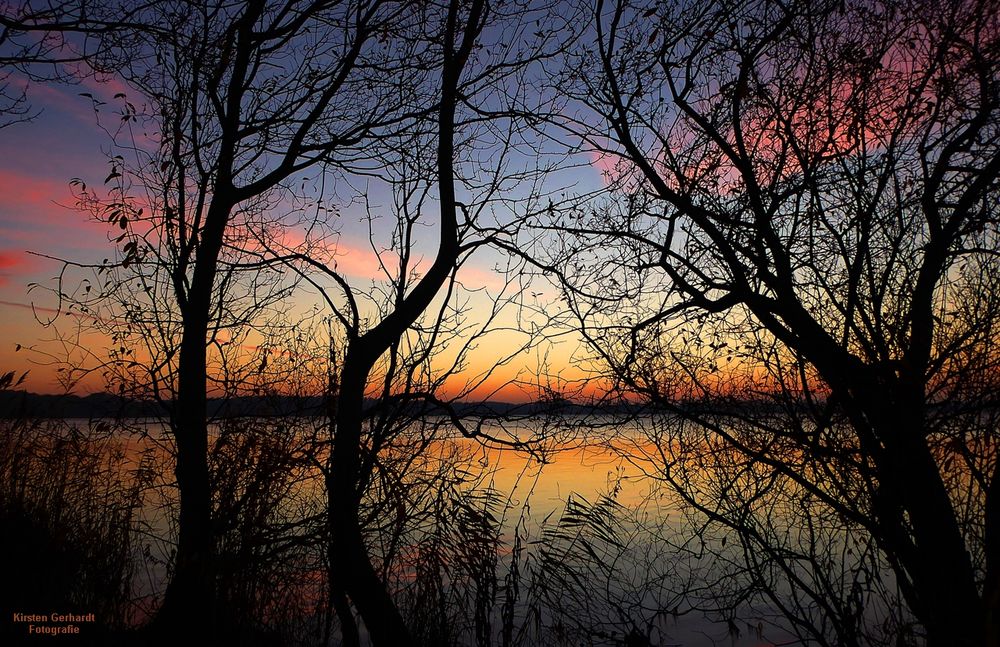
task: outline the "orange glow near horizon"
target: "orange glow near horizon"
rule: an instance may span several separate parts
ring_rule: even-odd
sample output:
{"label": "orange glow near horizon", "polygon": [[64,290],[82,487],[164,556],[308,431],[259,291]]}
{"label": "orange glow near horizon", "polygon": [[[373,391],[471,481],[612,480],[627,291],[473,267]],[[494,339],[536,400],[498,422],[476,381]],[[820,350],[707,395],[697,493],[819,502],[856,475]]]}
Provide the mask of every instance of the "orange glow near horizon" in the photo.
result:
{"label": "orange glow near horizon", "polygon": [[[3,309],[8,343],[0,345],[0,368],[20,374],[27,371],[29,375],[20,388],[40,394],[59,394],[68,391],[81,395],[107,390],[100,371],[84,374],[83,370],[95,367],[107,360],[111,345],[111,338],[87,328],[94,318],[33,303],[2,300],[0,305]],[[543,374],[535,367],[537,354],[527,351],[502,365],[496,365],[506,348],[516,348],[520,340],[515,332],[498,331],[491,335],[485,349],[471,352],[464,369],[450,377],[440,390],[439,397],[474,401],[485,400],[518,403],[538,400],[546,393],[564,393],[589,396],[594,394],[596,387],[588,382],[586,374],[572,363],[573,349],[567,344],[546,354],[549,365]],[[268,344],[257,335],[239,340],[240,348],[232,350],[237,365],[246,367],[258,364],[263,350],[276,362],[279,355],[285,355],[290,363],[295,351]],[[314,356],[296,355],[294,361],[303,365],[316,365],[327,360],[315,351]],[[53,318],[53,325],[45,329],[36,318]],[[80,371],[74,376],[67,372],[74,367]],[[140,348],[132,348],[132,352],[143,353]],[[227,345],[231,340],[223,338],[222,342]]]}
{"label": "orange glow near horizon", "polygon": [[[503,355],[522,344],[522,334],[509,329],[491,332],[478,347],[470,351],[461,370],[448,377],[438,390],[438,397],[449,400],[526,403],[560,396],[578,402],[600,400],[610,386],[600,370],[579,361],[581,344],[577,337],[555,344],[543,341],[540,347],[526,350],[510,359]],[[9,343],[0,346],[0,370],[30,373],[20,389],[43,394],[57,394],[69,391],[81,395],[107,390],[100,371],[83,372],[107,360],[112,341],[102,334],[86,328],[94,319],[74,312],[57,314],[53,308],[23,302],[1,301]],[[281,340],[267,340],[252,331],[237,339],[219,338],[230,357],[229,361],[242,391],[251,392],[254,384],[265,386],[265,391],[292,394],[318,392],[325,373],[326,352],[320,339],[298,350],[283,346]],[[675,375],[675,391],[660,394],[671,399],[685,399],[702,395],[737,397],[774,391],[779,388],[774,376],[760,363],[736,359],[721,362],[714,370],[698,370],[699,386],[679,372]],[[268,376],[254,373],[266,352],[271,369]],[[441,356],[434,361],[434,370],[440,374],[454,358]],[[35,317],[55,317],[55,325],[45,330]],[[140,363],[146,354],[137,339],[132,349]],[[371,380],[373,396],[381,383],[376,373]]]}

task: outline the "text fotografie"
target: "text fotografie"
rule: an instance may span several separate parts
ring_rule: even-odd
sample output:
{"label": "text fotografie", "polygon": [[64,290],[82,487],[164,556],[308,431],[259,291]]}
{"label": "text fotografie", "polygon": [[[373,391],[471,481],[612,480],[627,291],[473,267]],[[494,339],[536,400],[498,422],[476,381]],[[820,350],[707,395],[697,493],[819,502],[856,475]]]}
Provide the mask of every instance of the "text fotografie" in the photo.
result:
{"label": "text fotografie", "polygon": [[48,635],[52,636],[65,635],[80,634],[81,628],[78,624],[95,623],[95,613],[80,614],[58,613],[39,614],[19,612],[13,612],[13,624],[27,624],[26,631],[28,635]]}

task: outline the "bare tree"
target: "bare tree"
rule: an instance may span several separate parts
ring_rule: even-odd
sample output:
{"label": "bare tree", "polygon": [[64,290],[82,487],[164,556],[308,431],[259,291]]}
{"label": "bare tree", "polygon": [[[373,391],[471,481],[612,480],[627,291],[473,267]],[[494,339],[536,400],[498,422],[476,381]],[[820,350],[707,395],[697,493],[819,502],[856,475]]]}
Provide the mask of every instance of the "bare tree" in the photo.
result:
{"label": "bare tree", "polygon": [[[503,193],[521,191],[517,184],[529,184],[538,170],[518,168],[519,128],[516,92],[531,65],[555,54],[560,44],[553,33],[534,34],[526,43],[495,42],[496,53],[487,52],[482,40],[485,29],[507,26],[520,36],[527,30],[525,18],[532,10],[540,20],[552,16],[552,5],[494,6],[484,0],[466,4],[456,1],[427,6],[419,39],[427,45],[428,68],[434,72],[420,88],[432,96],[430,118],[401,134],[396,145],[385,150],[383,175],[394,188],[396,225],[379,263],[388,283],[384,293],[372,295],[351,286],[333,265],[307,260],[333,283],[328,300],[343,330],[343,360],[338,373],[336,409],[330,417],[335,429],[327,474],[330,521],[331,592],[344,594],[357,609],[375,644],[411,644],[413,637],[388,588],[385,573],[408,517],[416,512],[406,505],[397,505],[395,529],[385,527],[388,502],[406,502],[407,476],[443,428],[481,438],[484,424],[463,422],[451,403],[470,392],[490,375],[488,370],[448,397],[440,393],[444,380],[461,371],[470,350],[490,330],[509,294],[506,286],[489,297],[489,311],[480,313],[479,321],[466,323],[461,270],[473,253],[506,233],[504,211],[517,201]],[[430,218],[439,233],[430,265],[418,266],[418,254],[425,253],[419,231]],[[496,361],[502,364],[535,341],[536,335],[526,334],[524,346],[512,348]],[[375,551],[364,530],[381,527],[374,537],[391,547]],[[376,552],[382,552],[382,574],[372,563]],[[484,619],[477,616],[477,631],[488,632]],[[338,613],[344,621],[349,612],[343,599]],[[375,312],[365,312],[363,300],[375,305]],[[348,627],[347,644],[358,641]],[[517,438],[492,440],[519,445]],[[483,150],[493,152],[493,157],[481,158]],[[538,197],[529,190],[524,201]]]}
{"label": "bare tree", "polygon": [[[833,645],[904,641],[911,613],[932,645],[997,645],[1000,604],[996,551],[996,341],[997,182],[1000,175],[1000,55],[996,6],[985,2],[927,3],[653,3],[597,1],[590,44],[569,59],[560,83],[568,104],[557,126],[576,135],[605,161],[611,196],[535,220],[553,235],[539,264],[558,280],[595,361],[622,392],[637,393],[673,412],[676,432],[657,431],[647,462],[712,524],[734,532],[744,546],[742,589],[769,599],[804,637]],[[876,602],[899,595],[906,605],[880,630]],[[842,550],[839,566],[828,559],[834,547]]]}
{"label": "bare tree", "polygon": [[[239,349],[244,334],[259,330],[296,284],[281,275],[289,266],[323,292],[341,330],[329,337],[344,354],[330,353],[332,447],[326,472],[330,518],[331,595],[346,643],[358,642],[351,603],[357,608],[376,642],[406,642],[408,633],[386,583],[402,531],[381,518],[399,509],[399,528],[410,517],[407,479],[439,427],[448,426],[474,436],[480,429],[461,422],[449,402],[471,392],[489,376],[481,373],[447,398],[438,392],[445,378],[461,370],[469,350],[492,325],[502,302],[494,301],[477,331],[462,322],[460,270],[472,252],[486,245],[503,226],[486,227],[492,208],[502,212],[515,201],[503,193],[535,171],[508,174],[507,158],[518,145],[510,109],[493,93],[555,41],[553,33],[536,35],[527,55],[507,42],[493,61],[478,42],[489,14],[527,30],[521,3],[491,13],[486,3],[411,6],[385,2],[319,3],[151,6],[139,18],[162,27],[153,40],[129,54],[123,76],[140,94],[124,97],[114,132],[121,154],[111,157],[110,200],[100,199],[79,182],[81,204],[112,225],[120,251],[114,261],[98,266],[96,279],[68,297],[113,333],[116,347],[106,368],[123,389],[156,397],[167,406],[175,439],[180,503],[177,556],[164,604],[150,630],[158,639],[175,640],[186,625],[175,619],[206,616],[220,627],[225,623],[214,595],[213,527],[226,520],[213,518],[206,389],[232,394],[240,374],[260,380],[269,354],[261,348],[259,371],[249,363],[258,353]],[[353,286],[336,267],[335,212],[326,211],[328,182],[384,175],[395,189],[397,222],[386,251],[373,246],[389,283],[368,293]],[[428,268],[417,262],[424,245],[418,233],[430,214],[440,212],[438,253]],[[305,231],[302,245],[287,242],[283,233],[296,226]],[[455,356],[441,371],[436,366],[444,349]],[[143,141],[139,127],[154,127],[160,135]],[[302,181],[306,168],[315,168],[320,179]],[[443,416],[444,423],[425,420],[430,411]],[[492,148],[498,153],[484,162],[478,156]],[[291,199],[293,218],[281,211]]]}
{"label": "bare tree", "polygon": [[[364,144],[387,125],[401,122],[410,107],[385,71],[404,68],[408,52],[386,45],[393,31],[405,26],[401,3],[375,2],[251,2],[228,5],[193,2],[150,4],[135,15],[136,22],[160,28],[150,37],[113,43],[127,63],[120,75],[138,92],[139,98],[123,97],[124,155],[115,158],[107,181],[115,185],[110,199],[99,206],[104,217],[121,230],[119,268],[147,267],[136,277],[147,297],[138,299],[136,316],[156,322],[155,336],[165,343],[154,360],[153,386],[171,395],[170,420],[176,441],[178,486],[180,491],[179,534],[174,574],[152,631],[171,641],[201,618],[211,627],[220,612],[214,601],[212,510],[208,456],[207,395],[212,358],[225,359],[220,332],[260,314],[261,308],[287,292],[287,286],[239,278],[259,272],[269,261],[250,241],[277,234],[281,228],[272,210],[303,170],[321,163],[342,169],[364,158]],[[155,126],[160,137],[143,141],[131,130],[138,125]],[[157,313],[143,312],[141,307],[161,298]]]}

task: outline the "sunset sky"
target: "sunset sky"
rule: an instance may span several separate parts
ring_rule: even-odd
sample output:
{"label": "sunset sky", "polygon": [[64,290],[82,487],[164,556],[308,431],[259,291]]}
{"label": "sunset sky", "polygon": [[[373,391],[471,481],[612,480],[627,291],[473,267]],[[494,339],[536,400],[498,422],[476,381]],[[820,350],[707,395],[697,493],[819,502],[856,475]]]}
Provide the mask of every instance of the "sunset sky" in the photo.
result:
{"label": "sunset sky", "polygon": [[[49,328],[38,321],[49,321],[56,315],[57,299],[51,291],[62,264],[38,254],[85,263],[98,263],[112,255],[111,228],[74,208],[73,177],[100,191],[108,173],[111,138],[98,123],[112,129],[118,120],[115,94],[125,91],[137,105],[136,94],[114,79],[104,82],[86,78],[77,85],[33,83],[27,90],[36,118],[26,123],[17,123],[0,130],[0,307],[3,313],[0,352],[0,369],[31,372],[21,387],[33,392],[56,393],[64,390],[49,356],[64,357],[66,348],[53,340],[74,330],[74,315],[61,314]],[[364,287],[380,276],[377,261],[371,246],[361,205],[356,204],[341,211],[336,255],[338,268],[356,285]],[[540,358],[547,358],[548,369],[573,380],[582,374],[566,366],[578,347],[574,338],[563,337],[555,344],[532,352],[500,369],[475,395],[485,395],[511,379],[533,381]],[[484,287],[495,295],[505,282],[495,269],[507,261],[496,252],[482,251],[460,271],[460,278],[468,288]],[[500,331],[487,338],[471,356],[468,378],[480,372],[524,336]],[[598,186],[611,165],[607,157],[591,156],[592,167],[574,169],[576,188],[582,190]],[[550,302],[557,295],[550,286],[538,286],[523,296],[530,305]],[[493,396],[505,400],[530,399],[537,394],[508,386]],[[498,325],[514,330],[524,325],[516,316],[515,308],[509,307]],[[80,394],[103,390],[100,381],[93,377],[78,384],[73,391]],[[485,312],[490,303],[485,294],[470,295],[472,311]],[[86,351],[96,354],[105,341],[91,336],[85,340]],[[303,311],[315,302],[315,294],[304,294],[297,300]],[[374,191],[370,197],[376,206],[390,204],[389,197]],[[428,245],[436,241],[436,231],[427,228]],[[91,97],[104,103],[96,115]],[[63,289],[72,289],[78,278],[68,281]],[[136,133],[151,140],[156,133]]]}

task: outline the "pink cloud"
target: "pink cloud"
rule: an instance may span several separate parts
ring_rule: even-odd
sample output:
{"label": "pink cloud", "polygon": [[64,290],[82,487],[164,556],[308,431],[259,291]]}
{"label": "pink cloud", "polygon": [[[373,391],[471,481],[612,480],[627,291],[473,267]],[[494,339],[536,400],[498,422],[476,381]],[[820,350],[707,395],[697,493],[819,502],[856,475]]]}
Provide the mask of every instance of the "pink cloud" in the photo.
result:
{"label": "pink cloud", "polygon": [[[255,232],[249,237],[258,239],[258,243],[251,243],[248,250],[278,254],[300,252],[308,252],[313,259],[324,263],[331,269],[343,275],[357,279],[373,279],[386,278],[379,263],[379,257],[371,247],[363,244],[354,244],[337,235],[307,238],[303,229],[291,227],[270,229],[262,236],[261,232]],[[382,261],[391,273],[397,267],[398,258],[393,251],[383,251],[381,255]],[[239,226],[235,237],[239,239],[247,234],[246,227]],[[266,245],[259,239],[266,235]]]}
{"label": "pink cloud", "polygon": [[78,70],[74,70],[70,73],[84,89],[95,95],[96,98],[107,101],[113,100],[116,94],[124,94],[129,101],[138,105],[143,99],[141,93],[125,84],[123,80],[114,75],[101,75],[96,77],[92,74],[83,74]]}
{"label": "pink cloud", "polygon": [[37,206],[41,204],[51,204],[56,197],[71,198],[72,196],[67,182],[59,182],[46,178],[34,177],[8,170],[0,170],[0,189],[3,193],[3,199],[5,203],[27,206]]}
{"label": "pink cloud", "polygon": [[[393,277],[398,271],[399,257],[395,250],[381,250],[378,255],[373,248],[364,242],[347,240],[343,237],[334,236],[324,241],[306,240],[303,230],[290,228],[282,230],[267,242],[273,253],[309,249],[314,258],[326,263],[328,267],[349,278],[356,279],[376,280],[388,278],[379,261]],[[502,275],[478,264],[470,262],[463,265],[458,272],[459,279],[467,289],[486,287],[495,290],[502,289],[506,283]],[[431,265],[432,258],[413,258],[409,270],[421,273]]]}
{"label": "pink cloud", "polygon": [[617,167],[621,159],[616,155],[599,150],[591,150],[589,154],[591,166],[600,173],[603,182],[607,185],[619,179],[623,172]]}
{"label": "pink cloud", "polygon": [[28,274],[38,267],[35,259],[26,253],[12,250],[0,250],[0,287],[5,287],[10,285],[12,278],[19,276]]}
{"label": "pink cloud", "polygon": [[[377,257],[371,248],[357,247],[346,244],[341,241],[332,250],[334,267],[339,271],[352,277],[372,279],[384,277]],[[383,253],[383,260],[391,271],[398,261],[395,255],[387,258],[387,253]]]}
{"label": "pink cloud", "polygon": [[495,291],[503,289],[507,284],[505,277],[501,273],[487,269],[478,265],[467,263],[460,268],[458,272],[458,278],[465,288],[472,290],[478,288],[485,287]]}
{"label": "pink cloud", "polygon": [[33,110],[41,109],[43,113],[40,119],[45,121],[48,110],[54,109],[69,116],[85,125],[92,125],[96,124],[93,108],[90,102],[84,97],[79,96],[80,88],[76,85],[61,85],[37,83],[32,82],[22,75],[14,72],[11,76],[11,82],[18,86],[27,86],[28,100]]}
{"label": "pink cloud", "polygon": [[87,223],[87,216],[74,208],[75,198],[67,180],[33,176],[13,171],[0,169],[0,224],[7,238],[13,228],[53,228],[46,232],[46,238],[51,242],[53,233],[63,239],[67,228],[93,232],[94,228]]}
{"label": "pink cloud", "polygon": [[0,269],[0,287],[6,287],[15,282],[22,283],[40,279],[39,273],[53,265],[38,257],[28,255],[27,251],[80,260],[91,260],[109,251],[108,224],[90,221],[88,215],[72,208],[74,198],[66,182],[42,177],[34,177],[15,172],[0,170],[0,235],[4,248],[0,250],[5,256]]}
{"label": "pink cloud", "polygon": [[[104,75],[96,76],[83,74],[64,65],[62,68],[68,81],[64,83],[37,83],[14,71],[8,79],[13,85],[27,87],[28,100],[33,110],[42,112],[34,122],[35,127],[50,127],[56,124],[58,119],[65,121],[67,117],[77,122],[82,129],[91,129],[91,136],[108,137],[100,131],[101,123],[113,133],[120,123],[122,111],[128,101],[140,115],[149,112],[145,96],[116,76]],[[158,146],[158,134],[155,128],[132,130],[136,145],[145,150],[155,150]]]}

